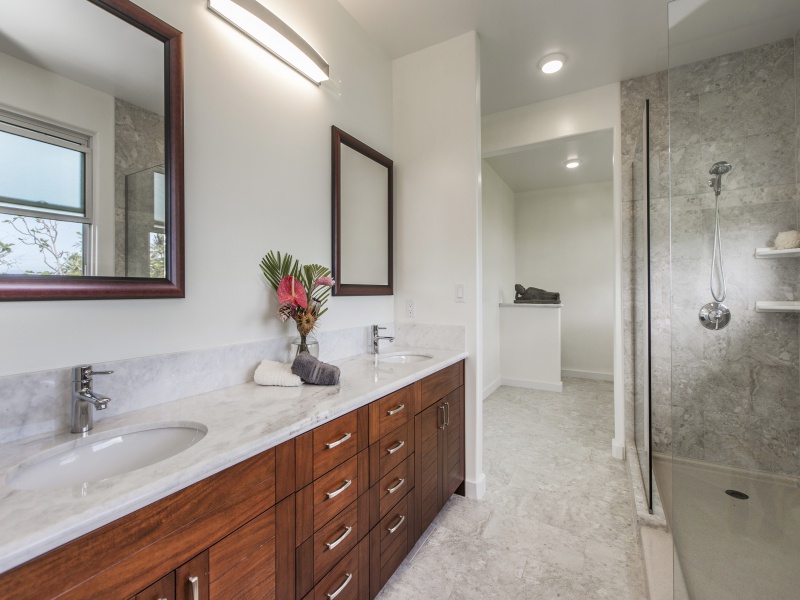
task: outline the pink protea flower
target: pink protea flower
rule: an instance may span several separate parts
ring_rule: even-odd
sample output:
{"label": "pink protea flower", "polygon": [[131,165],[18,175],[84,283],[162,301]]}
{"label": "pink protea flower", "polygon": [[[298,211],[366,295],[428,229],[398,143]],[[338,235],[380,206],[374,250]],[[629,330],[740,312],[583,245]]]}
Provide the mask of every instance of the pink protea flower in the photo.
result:
{"label": "pink protea flower", "polygon": [[313,286],[312,291],[318,288],[323,286],[332,287],[335,283],[334,279],[330,277],[320,277],[315,280]]}
{"label": "pink protea flower", "polygon": [[300,281],[293,277],[287,275],[281,281],[277,289],[278,302],[282,305],[289,303],[293,307],[299,307],[306,309],[308,304],[306,291]]}
{"label": "pink protea flower", "polygon": [[281,304],[278,311],[278,315],[281,322],[285,322],[292,317],[294,307],[291,302],[286,302],[288,303]]}

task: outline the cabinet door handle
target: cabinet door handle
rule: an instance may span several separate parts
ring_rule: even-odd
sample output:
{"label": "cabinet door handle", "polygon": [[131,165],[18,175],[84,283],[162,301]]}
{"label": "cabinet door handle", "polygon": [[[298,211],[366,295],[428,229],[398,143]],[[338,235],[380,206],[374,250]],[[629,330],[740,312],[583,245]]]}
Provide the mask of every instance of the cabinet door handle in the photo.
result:
{"label": "cabinet door handle", "polygon": [[399,482],[392,487],[386,489],[389,494],[393,494],[395,492],[404,484],[405,480],[404,478],[399,478]]}
{"label": "cabinet door handle", "polygon": [[326,495],[327,499],[331,499],[339,495],[345,490],[352,484],[352,480],[345,480],[344,485],[335,491],[329,492]]}
{"label": "cabinet door handle", "polygon": [[387,449],[387,453],[391,455],[399,450],[404,446],[405,442],[406,441],[400,440],[396,445],[392,447]]}
{"label": "cabinet door handle", "polygon": [[403,410],[404,410],[405,406],[403,403],[395,408],[387,411],[387,416],[391,416],[398,413]]}
{"label": "cabinet door handle", "polygon": [[445,402],[444,404],[445,408],[445,413],[446,417],[445,426],[449,426],[450,422],[450,415],[449,402]]}
{"label": "cabinet door handle", "polygon": [[326,595],[329,600],[333,600],[345,589],[352,579],[354,575],[351,573],[346,573],[346,576],[345,580],[340,587],[333,592],[326,594]]}
{"label": "cabinet door handle", "polygon": [[339,538],[332,542],[326,544],[327,550],[332,550],[348,537],[351,532],[353,528],[352,526],[345,526],[345,530],[343,534]]}
{"label": "cabinet door handle", "polygon": [[200,600],[199,591],[199,578],[196,576],[191,576],[187,579],[191,585],[192,595],[192,600]]}
{"label": "cabinet door handle", "polygon": [[340,439],[336,441],[327,443],[325,445],[327,449],[331,449],[336,447],[350,439],[352,436],[352,434],[348,432]]}
{"label": "cabinet door handle", "polygon": [[[437,428],[440,429],[444,429],[445,425],[446,425],[445,418],[445,408],[443,405],[438,407],[439,411],[441,411],[441,413],[437,413]],[[440,426],[439,423],[438,414],[439,414],[443,415],[441,420],[442,424]]]}
{"label": "cabinet door handle", "polygon": [[406,518],[406,516],[402,515],[397,523],[394,527],[388,527],[388,531],[391,535],[392,534],[397,531],[398,528],[402,525]]}

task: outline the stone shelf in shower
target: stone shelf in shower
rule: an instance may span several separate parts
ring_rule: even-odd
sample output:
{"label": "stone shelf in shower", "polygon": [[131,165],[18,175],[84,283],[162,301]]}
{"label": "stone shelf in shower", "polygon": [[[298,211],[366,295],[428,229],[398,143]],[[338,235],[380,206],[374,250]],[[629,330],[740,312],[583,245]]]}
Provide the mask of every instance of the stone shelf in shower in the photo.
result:
{"label": "stone shelf in shower", "polygon": [[800,301],[756,301],[755,308],[756,312],[785,313],[800,313]]}
{"label": "stone shelf in shower", "polygon": [[800,248],[778,250],[773,248],[757,248],[755,251],[755,258],[773,258],[796,257],[800,257]]}

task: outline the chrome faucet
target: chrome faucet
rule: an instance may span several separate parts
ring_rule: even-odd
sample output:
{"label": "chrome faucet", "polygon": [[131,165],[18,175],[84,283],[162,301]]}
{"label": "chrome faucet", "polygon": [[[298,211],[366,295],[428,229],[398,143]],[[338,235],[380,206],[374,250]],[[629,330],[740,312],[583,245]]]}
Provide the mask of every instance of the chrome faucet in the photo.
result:
{"label": "chrome faucet", "polygon": [[395,338],[390,336],[380,336],[379,333],[380,330],[385,330],[387,327],[380,327],[377,325],[373,325],[372,328],[373,352],[377,361],[377,356],[379,353],[380,348],[379,344],[380,340],[387,340],[393,342]]}
{"label": "chrome faucet", "polygon": [[93,413],[90,404],[97,410],[104,410],[107,406],[110,399],[97,394],[93,390],[93,375],[110,374],[114,371],[94,371],[90,365],[73,367],[71,411],[71,432],[86,434],[93,428]]}

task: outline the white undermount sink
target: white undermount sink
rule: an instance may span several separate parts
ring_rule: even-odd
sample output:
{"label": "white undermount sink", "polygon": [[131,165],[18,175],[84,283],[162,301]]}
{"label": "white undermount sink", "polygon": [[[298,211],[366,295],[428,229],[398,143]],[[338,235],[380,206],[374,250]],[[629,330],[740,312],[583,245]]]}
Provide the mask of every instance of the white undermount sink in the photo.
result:
{"label": "white undermount sink", "polygon": [[43,452],[20,464],[9,473],[6,482],[10,487],[29,490],[54,488],[99,481],[153,464],[182,452],[202,439],[208,431],[203,424],[191,422],[166,422],[144,425],[138,429],[125,428],[92,434]]}
{"label": "white undermount sink", "polygon": [[379,362],[398,364],[414,363],[426,361],[432,359],[432,355],[412,352],[398,352],[396,353],[382,354],[378,356]]}

